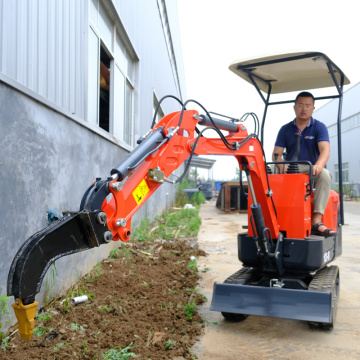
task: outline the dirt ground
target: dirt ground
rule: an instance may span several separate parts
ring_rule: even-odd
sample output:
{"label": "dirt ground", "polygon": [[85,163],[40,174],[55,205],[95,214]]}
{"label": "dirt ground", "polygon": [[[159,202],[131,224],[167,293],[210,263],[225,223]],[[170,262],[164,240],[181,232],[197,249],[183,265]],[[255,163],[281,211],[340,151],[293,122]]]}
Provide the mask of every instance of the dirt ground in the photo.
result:
{"label": "dirt ground", "polygon": [[[46,310],[53,313],[51,320],[37,320],[36,326],[42,325],[46,332],[41,336],[34,335],[30,343],[24,343],[15,329],[11,333],[7,351],[0,350],[0,359],[101,359],[104,353],[117,346],[124,348],[132,344],[129,352],[137,355],[139,359],[199,359],[263,359],[274,360],[287,359],[296,360],[309,359],[360,359],[360,327],[359,323],[360,297],[360,203],[345,202],[345,225],[343,229],[343,254],[333,263],[340,267],[340,297],[336,325],[332,331],[310,330],[306,322],[284,319],[250,316],[244,322],[232,323],[225,321],[220,313],[210,311],[213,283],[222,281],[241,267],[237,257],[237,234],[247,222],[246,214],[225,214],[217,209],[213,201],[202,206],[200,212],[202,223],[198,238],[199,250],[191,250],[186,242],[179,241],[169,244],[159,244],[152,256],[146,255],[146,248],[127,248],[117,253],[116,258],[107,260],[79,283],[73,290],[78,291],[86,287],[86,293],[95,295],[85,303],[74,306],[55,303]],[[184,312],[184,306],[193,302],[197,303],[199,312],[193,310],[191,320]],[[192,255],[196,256],[199,272],[188,268],[189,260]],[[205,298],[199,294],[204,294],[208,300],[201,305]]]}
{"label": "dirt ground", "polygon": [[[76,305],[70,305],[70,302],[56,302],[47,309],[46,314],[52,314],[51,320],[36,319],[36,328],[45,332],[39,336],[34,334],[30,342],[25,343],[20,337],[15,327],[11,333],[7,351],[0,350],[0,359],[103,359],[102,354],[120,345],[122,349],[132,344],[128,353],[136,354],[138,359],[192,359],[191,347],[203,330],[202,320],[196,310],[196,306],[185,307],[192,303],[201,304],[204,299],[195,289],[199,278],[197,270],[188,266],[191,256],[205,255],[202,251],[190,249],[188,242],[179,240],[172,243],[158,244],[151,256],[145,251],[151,246],[131,247],[123,245],[122,249],[116,253],[116,259],[109,258],[96,268],[73,289],[73,295],[84,290],[90,297],[89,301]],[[105,359],[122,359],[129,358],[116,356]]]}
{"label": "dirt ground", "polygon": [[352,202],[345,202],[345,225],[343,229],[343,254],[331,264],[338,265],[340,269],[340,297],[335,327],[332,331],[318,330],[310,330],[306,322],[293,320],[255,316],[249,316],[245,321],[238,323],[231,323],[225,320],[220,313],[209,311],[214,282],[222,282],[241,267],[237,257],[237,233],[242,231],[241,225],[247,225],[247,214],[232,214],[226,215],[217,209],[214,201],[202,206],[200,212],[202,223],[198,239],[199,247],[207,253],[208,257],[201,257],[198,262],[199,270],[203,270],[199,290],[210,300],[202,305],[199,311],[206,325],[204,333],[194,347],[194,353],[201,359],[266,359],[270,360],[287,359],[295,360],[310,359],[323,359],[332,360],[360,358],[360,278],[359,274],[360,266],[360,203]]}

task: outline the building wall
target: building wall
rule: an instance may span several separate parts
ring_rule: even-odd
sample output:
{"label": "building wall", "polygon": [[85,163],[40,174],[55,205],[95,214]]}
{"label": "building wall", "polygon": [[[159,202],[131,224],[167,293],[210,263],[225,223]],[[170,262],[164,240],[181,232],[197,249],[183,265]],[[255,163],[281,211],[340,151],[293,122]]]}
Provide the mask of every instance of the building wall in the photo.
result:
{"label": "building wall", "polygon": [[[48,209],[55,209],[60,212],[67,210],[78,211],[83,193],[96,177],[106,178],[110,172],[132,148],[112,134],[87,121],[87,49],[88,13],[91,0],[60,0],[55,2],[41,1],[24,2],[0,0],[0,39],[0,141],[2,148],[0,159],[0,197],[1,201],[0,234],[1,251],[0,256],[0,295],[6,294],[7,275],[12,261],[17,251],[27,238],[46,226],[46,213]],[[158,1],[118,1],[104,0],[107,9],[114,9],[114,3],[118,12],[112,14],[114,23],[120,23],[124,38],[130,41],[136,53],[134,113],[135,137],[142,135],[149,130],[152,121],[154,92],[158,99],[168,94],[185,97],[184,78],[179,38],[175,34],[172,45],[177,55],[176,62],[179,81],[175,79],[163,28]],[[43,281],[42,288],[36,299],[41,305],[47,297],[64,293],[70,285],[108,255],[111,250],[120,244],[114,242],[96,249],[72,255],[59,259]],[[142,217],[153,219],[165,209],[175,198],[176,187],[165,183],[158,190],[133,218],[133,227],[140,223]],[[176,10],[176,1],[166,1],[166,11],[172,14],[172,28],[177,29]],[[165,114],[179,110],[178,103],[167,100],[161,107]],[[56,281],[53,285],[48,278],[56,273]],[[31,25],[42,19],[36,30]]]}
{"label": "building wall", "polygon": [[52,1],[22,1],[16,0],[10,1],[0,0],[0,46],[1,50],[0,59],[0,73],[22,85],[29,90],[46,99],[53,104],[59,106],[66,112],[84,119],[85,101],[85,88],[86,38],[83,31],[87,17],[84,11],[87,7],[86,0],[80,0],[73,2],[68,0]]}
{"label": "building wall", "polygon": [[[341,127],[342,129],[341,139],[342,155],[342,164],[346,164],[348,173],[343,176],[344,184],[349,187],[355,196],[360,196],[360,161],[358,140],[360,136],[360,104],[358,99],[360,98],[360,82],[346,91],[343,98]],[[336,181],[336,167],[338,164],[338,149],[337,126],[338,100],[334,99],[314,112],[314,117],[324,122],[328,128],[330,139],[330,158],[328,162],[327,167],[332,174],[332,186],[335,188],[339,187]]]}

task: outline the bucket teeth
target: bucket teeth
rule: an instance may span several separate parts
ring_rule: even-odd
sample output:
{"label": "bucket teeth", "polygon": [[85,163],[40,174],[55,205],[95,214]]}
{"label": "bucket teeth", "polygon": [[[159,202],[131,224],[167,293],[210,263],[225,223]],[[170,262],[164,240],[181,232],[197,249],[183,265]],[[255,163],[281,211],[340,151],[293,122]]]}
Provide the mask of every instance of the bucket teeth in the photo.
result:
{"label": "bucket teeth", "polygon": [[19,332],[22,339],[29,342],[32,336],[35,324],[35,320],[34,320],[38,303],[36,301],[28,305],[24,305],[21,299],[16,299],[15,304],[12,304],[16,316],[18,321]]}

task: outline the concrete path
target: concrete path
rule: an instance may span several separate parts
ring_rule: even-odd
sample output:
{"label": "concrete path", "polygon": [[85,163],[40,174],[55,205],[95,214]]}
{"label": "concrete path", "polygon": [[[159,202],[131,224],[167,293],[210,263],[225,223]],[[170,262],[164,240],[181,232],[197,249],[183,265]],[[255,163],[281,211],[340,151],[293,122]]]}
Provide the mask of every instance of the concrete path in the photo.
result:
{"label": "concrete path", "polygon": [[237,260],[237,233],[243,231],[241,226],[247,224],[247,214],[230,214],[226,215],[215,207],[216,202],[212,201],[202,206],[200,213],[202,224],[198,237],[199,247],[206,251],[209,256],[198,259],[198,267],[203,271],[199,291],[207,297],[208,302],[199,309],[206,322],[205,333],[193,350],[199,359],[267,359],[271,360],[284,359],[325,359],[329,360],[350,359],[360,359],[360,202],[346,202],[344,206],[345,212],[345,225],[343,229],[343,255],[331,263],[340,267],[340,296],[336,324],[333,330],[329,331],[319,330],[310,330],[306,322],[301,321],[257,316],[249,316],[245,321],[238,323],[230,323],[224,320],[221,313],[209,311],[214,281],[222,282],[241,267],[241,263]]}

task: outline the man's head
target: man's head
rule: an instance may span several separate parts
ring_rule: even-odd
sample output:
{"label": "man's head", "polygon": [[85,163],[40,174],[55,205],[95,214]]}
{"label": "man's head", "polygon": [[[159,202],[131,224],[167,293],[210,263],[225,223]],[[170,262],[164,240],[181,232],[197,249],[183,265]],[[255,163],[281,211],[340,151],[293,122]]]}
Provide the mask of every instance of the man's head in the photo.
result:
{"label": "man's head", "polygon": [[295,102],[294,108],[297,120],[304,122],[309,121],[315,108],[314,105],[315,101],[314,97],[311,93],[307,92],[302,92],[297,95]]}

